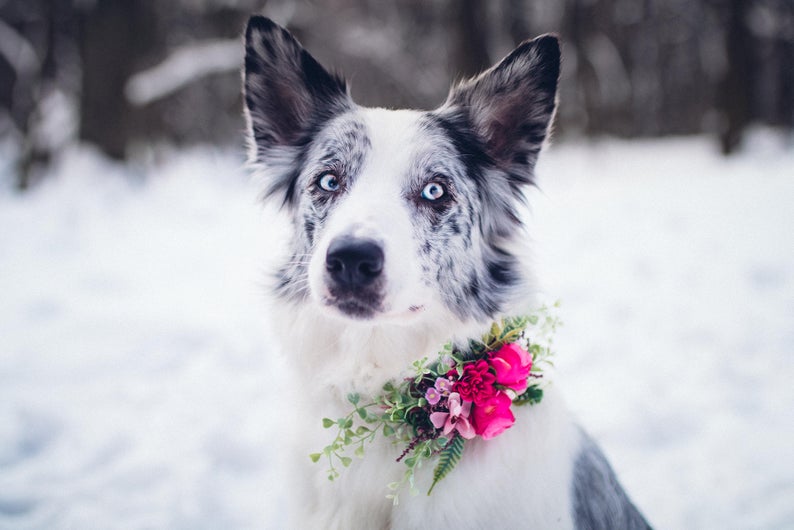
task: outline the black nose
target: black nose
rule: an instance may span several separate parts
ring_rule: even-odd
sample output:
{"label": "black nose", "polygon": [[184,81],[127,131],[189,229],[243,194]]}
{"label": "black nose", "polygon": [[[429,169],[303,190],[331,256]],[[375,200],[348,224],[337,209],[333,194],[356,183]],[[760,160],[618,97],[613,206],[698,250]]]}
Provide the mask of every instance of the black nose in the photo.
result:
{"label": "black nose", "polygon": [[380,245],[371,240],[346,237],[341,237],[333,240],[329,246],[326,257],[326,269],[331,277],[339,286],[354,288],[366,287],[375,281],[381,274],[383,267],[384,255]]}

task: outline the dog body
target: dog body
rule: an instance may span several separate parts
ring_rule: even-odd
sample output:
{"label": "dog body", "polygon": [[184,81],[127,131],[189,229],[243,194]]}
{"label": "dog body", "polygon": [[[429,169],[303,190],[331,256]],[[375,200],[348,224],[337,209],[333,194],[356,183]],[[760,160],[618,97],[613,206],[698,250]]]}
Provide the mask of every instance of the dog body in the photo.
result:
{"label": "dog body", "polygon": [[[291,395],[284,395],[291,437],[285,441],[295,459],[290,463],[291,528],[416,528],[440,526],[458,528],[646,528],[647,524],[626,497],[601,453],[573,422],[552,385],[539,405],[518,408],[514,426],[493,440],[475,439],[466,444],[465,456],[430,496],[404,494],[398,506],[387,499],[385,485],[401,479],[405,468],[395,462],[401,449],[379,438],[334,481],[329,483],[324,465],[311,463],[308,456],[330,441],[319,419],[341,417],[349,413],[348,392],[376,396],[385,382],[406,376],[413,361],[434,355],[445,342],[480,336],[500,315],[525,314],[532,306],[530,282],[522,256],[525,236],[517,213],[554,113],[560,49],[555,37],[543,37],[524,43],[494,68],[452,90],[446,104],[432,112],[362,109],[350,100],[344,81],[323,69],[288,32],[263,17],[251,18],[246,33],[245,100],[250,136],[250,159],[265,182],[268,196],[281,201],[292,223],[288,256],[276,274],[273,322],[292,373]],[[430,487],[431,469],[418,472],[417,487],[422,493]]]}

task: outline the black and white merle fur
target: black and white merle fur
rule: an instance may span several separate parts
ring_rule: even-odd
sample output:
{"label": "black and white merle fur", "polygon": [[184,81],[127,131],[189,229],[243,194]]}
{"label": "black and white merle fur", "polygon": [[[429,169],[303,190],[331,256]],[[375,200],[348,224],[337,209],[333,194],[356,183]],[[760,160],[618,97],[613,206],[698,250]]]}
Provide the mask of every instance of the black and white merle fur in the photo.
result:
{"label": "black and white merle fur", "polygon": [[[250,160],[264,182],[268,199],[279,201],[292,222],[288,252],[275,277],[273,321],[297,391],[283,400],[287,407],[285,429],[292,432],[285,444],[294,455],[286,480],[290,498],[290,528],[569,528],[592,529],[647,528],[645,521],[626,496],[601,452],[571,419],[552,384],[540,405],[517,410],[515,426],[491,441],[469,441],[463,461],[430,495],[406,496],[396,507],[386,496],[384,485],[400,479],[404,469],[394,461],[400,449],[379,439],[334,482],[329,484],[323,465],[311,463],[307,455],[323,447],[328,441],[319,419],[342,416],[347,410],[345,395],[351,391],[374,395],[387,380],[401,376],[414,360],[433,353],[447,340],[479,335],[495,317],[526,312],[531,299],[531,279],[527,273],[520,214],[524,188],[533,183],[533,170],[555,111],[560,55],[558,39],[547,35],[523,43],[497,65],[477,77],[454,87],[444,105],[430,112],[361,108],[350,99],[344,79],[327,72],[287,31],[264,17],[251,17],[247,28],[244,85],[246,115],[250,136]],[[419,490],[426,489],[430,473],[420,473]]]}

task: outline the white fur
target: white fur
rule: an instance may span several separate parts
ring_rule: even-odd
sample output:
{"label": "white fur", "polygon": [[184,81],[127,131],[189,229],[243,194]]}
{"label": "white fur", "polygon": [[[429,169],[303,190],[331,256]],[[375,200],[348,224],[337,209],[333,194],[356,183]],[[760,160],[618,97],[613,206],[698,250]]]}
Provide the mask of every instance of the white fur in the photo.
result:
{"label": "white fur", "polygon": [[[381,438],[367,446],[364,460],[356,459],[334,483],[327,480],[327,462],[312,463],[307,455],[322,449],[333,438],[334,432],[321,428],[322,417],[339,418],[351,410],[345,396],[353,390],[365,396],[377,394],[385,381],[405,375],[413,360],[434,355],[450,338],[479,337],[490,323],[462,322],[443,307],[437,293],[422,284],[416,271],[409,210],[399,198],[409,159],[421,146],[414,112],[363,110],[370,133],[372,152],[354,187],[330,218],[323,237],[319,240],[309,268],[311,299],[305,302],[279,302],[274,308],[271,321],[280,338],[280,349],[293,373],[287,375],[293,395],[285,395],[281,404],[289,407],[285,429],[289,431],[291,496],[296,497],[291,506],[290,528],[329,529],[438,528],[572,528],[571,478],[574,460],[581,447],[581,437],[553,385],[547,387],[542,403],[529,407],[515,407],[516,424],[493,441],[475,440],[467,442],[463,461],[427,496],[432,469],[421,469],[417,497],[402,491],[400,505],[392,506],[386,484],[400,479],[406,467],[394,461],[402,449]],[[388,293],[385,313],[365,322],[345,319],[323,303],[323,261],[330,239],[350,231],[384,241]],[[409,306],[424,306],[424,311],[408,312]],[[529,307],[515,307],[513,315],[523,313]]]}
{"label": "white fur", "polygon": [[410,307],[422,307],[424,311],[440,305],[441,301],[435,291],[423,287],[417,259],[413,259],[413,231],[408,208],[400,198],[411,162],[415,155],[415,142],[419,132],[416,125],[418,112],[406,110],[362,109],[361,115],[368,129],[372,150],[358,178],[349,193],[330,219],[311,259],[309,269],[309,282],[314,300],[321,304],[328,294],[324,281],[326,251],[331,241],[342,235],[373,239],[382,243],[385,256],[383,273],[387,287],[380,319],[404,319],[410,316]]}

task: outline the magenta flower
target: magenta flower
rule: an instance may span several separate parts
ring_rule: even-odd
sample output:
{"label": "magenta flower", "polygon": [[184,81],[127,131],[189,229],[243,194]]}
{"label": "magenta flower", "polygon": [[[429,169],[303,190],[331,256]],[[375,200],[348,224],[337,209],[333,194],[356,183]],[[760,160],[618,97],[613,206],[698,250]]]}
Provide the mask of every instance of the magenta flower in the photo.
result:
{"label": "magenta flower", "polygon": [[491,366],[484,359],[464,365],[463,373],[459,380],[454,384],[454,390],[464,399],[479,405],[490,399],[496,394],[497,390],[494,386],[497,377],[491,372]]}
{"label": "magenta flower", "polygon": [[490,439],[500,434],[513,425],[515,419],[511,409],[512,400],[505,392],[499,391],[495,396],[489,399],[482,404],[474,407],[472,418],[476,432],[484,439]]}
{"label": "magenta flower", "polygon": [[491,356],[490,363],[496,374],[496,383],[511,389],[518,394],[523,393],[527,387],[527,381],[532,365],[532,356],[517,343],[511,343],[505,345]]}
{"label": "magenta flower", "polygon": [[430,415],[430,419],[435,428],[439,429],[443,429],[443,434],[447,435],[456,430],[463,438],[468,439],[474,438],[476,434],[473,426],[468,418],[472,407],[472,403],[468,401],[462,401],[458,393],[451,393],[447,401],[449,412],[434,412]]}

